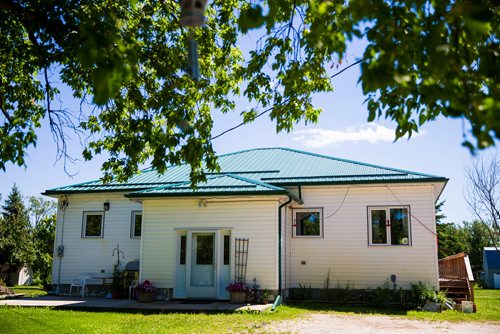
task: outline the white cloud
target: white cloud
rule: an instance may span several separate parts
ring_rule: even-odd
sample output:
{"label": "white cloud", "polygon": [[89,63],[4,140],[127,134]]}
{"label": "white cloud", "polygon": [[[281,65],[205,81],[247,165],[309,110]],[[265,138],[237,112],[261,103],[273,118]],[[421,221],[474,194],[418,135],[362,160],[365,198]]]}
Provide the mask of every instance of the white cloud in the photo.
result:
{"label": "white cloud", "polygon": [[[350,142],[356,143],[365,142],[372,144],[383,142],[393,142],[395,138],[395,130],[375,123],[367,123],[361,125],[337,130],[317,129],[313,129],[301,130],[293,132],[293,141],[301,142],[305,147],[312,148],[320,148],[325,146]],[[413,137],[423,134],[422,133],[414,133]]]}

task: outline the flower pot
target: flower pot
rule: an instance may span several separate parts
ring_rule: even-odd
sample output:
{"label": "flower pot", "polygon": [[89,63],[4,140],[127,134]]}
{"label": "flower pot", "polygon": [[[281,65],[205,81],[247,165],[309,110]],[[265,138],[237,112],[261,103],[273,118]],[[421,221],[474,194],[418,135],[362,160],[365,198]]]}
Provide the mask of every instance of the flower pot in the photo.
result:
{"label": "flower pot", "polygon": [[116,290],[112,292],[112,298],[115,299],[123,299],[124,297],[124,292],[120,290]]}
{"label": "flower pot", "polygon": [[152,302],[154,298],[154,293],[150,292],[145,292],[139,291],[137,294],[137,301],[140,302]]}
{"label": "flower pot", "polygon": [[230,292],[230,303],[237,304],[246,302],[246,291],[234,291]]}

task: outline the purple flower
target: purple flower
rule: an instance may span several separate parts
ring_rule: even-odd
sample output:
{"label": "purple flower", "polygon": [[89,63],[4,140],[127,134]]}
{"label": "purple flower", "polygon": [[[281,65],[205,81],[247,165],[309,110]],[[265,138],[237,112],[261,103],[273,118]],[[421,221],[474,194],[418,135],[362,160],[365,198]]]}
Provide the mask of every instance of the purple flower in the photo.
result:
{"label": "purple flower", "polygon": [[231,282],[226,288],[227,291],[232,292],[239,292],[248,291],[248,288],[246,284],[245,283],[237,282]]}
{"label": "purple flower", "polygon": [[148,280],[146,280],[141,284],[140,282],[137,287],[138,291],[149,292],[154,292],[156,291],[156,287]]}

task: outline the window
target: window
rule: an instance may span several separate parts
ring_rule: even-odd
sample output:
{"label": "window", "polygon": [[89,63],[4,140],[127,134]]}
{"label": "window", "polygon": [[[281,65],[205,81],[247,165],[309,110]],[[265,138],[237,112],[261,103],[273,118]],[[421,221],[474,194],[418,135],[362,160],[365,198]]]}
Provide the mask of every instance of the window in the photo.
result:
{"label": "window", "polygon": [[89,238],[103,238],[103,232],[104,212],[98,211],[94,212],[83,212],[83,220],[82,237]]}
{"label": "window", "polygon": [[399,207],[369,207],[368,210],[369,229],[370,239],[370,245],[410,245],[410,210],[409,206],[401,206]]}
{"label": "window", "polygon": [[294,236],[299,237],[322,237],[323,222],[323,218],[322,209],[294,209],[293,212],[293,226]]}
{"label": "window", "polygon": [[140,211],[132,211],[131,228],[131,238],[138,237],[142,236],[141,235],[142,221],[142,212]]}
{"label": "window", "polygon": [[230,236],[228,235],[224,235],[223,255],[223,264],[225,265],[229,265],[230,263]]}
{"label": "window", "polygon": [[180,236],[180,251],[179,256],[180,254],[179,263],[181,265],[185,265],[186,263],[186,236],[184,235],[182,236]]}

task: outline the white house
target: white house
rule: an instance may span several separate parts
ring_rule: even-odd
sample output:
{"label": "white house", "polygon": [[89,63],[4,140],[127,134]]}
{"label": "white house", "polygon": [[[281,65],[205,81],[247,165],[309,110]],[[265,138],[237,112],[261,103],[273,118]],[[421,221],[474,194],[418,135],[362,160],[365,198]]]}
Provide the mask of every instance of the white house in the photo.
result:
{"label": "white house", "polygon": [[[47,190],[45,194],[59,199],[59,205],[53,272],[53,284],[64,286],[83,273],[111,274],[116,257],[112,257],[113,248],[118,244],[125,254],[122,263],[140,259],[140,280],[148,279],[159,288],[170,290],[174,298],[195,298],[228,299],[226,288],[229,282],[244,274],[248,283],[255,277],[262,289],[277,290],[286,295],[289,288],[301,286],[322,287],[329,272],[331,282],[356,289],[374,288],[383,285],[393,274],[398,287],[406,288],[419,281],[438,290],[438,270],[435,219],[435,204],[447,182],[446,178],[341,159],[284,148],[261,148],[219,156],[220,173],[208,173],[208,180],[193,191],[189,181],[189,165],[171,166],[163,176],[150,169],[133,177],[126,183],[94,181]],[[248,239],[248,253],[242,252],[243,242],[239,239]]]}

